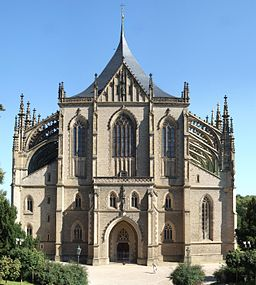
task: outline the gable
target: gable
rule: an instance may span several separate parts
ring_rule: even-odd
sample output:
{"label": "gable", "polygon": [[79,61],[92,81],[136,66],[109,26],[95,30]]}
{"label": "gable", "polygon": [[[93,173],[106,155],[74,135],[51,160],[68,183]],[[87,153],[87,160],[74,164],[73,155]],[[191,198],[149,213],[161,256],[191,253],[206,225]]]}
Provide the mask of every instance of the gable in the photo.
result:
{"label": "gable", "polygon": [[101,92],[98,99],[98,102],[148,102],[148,96],[146,92],[142,87],[133,74],[128,69],[125,64],[122,64],[115,74],[112,77],[105,87]]}

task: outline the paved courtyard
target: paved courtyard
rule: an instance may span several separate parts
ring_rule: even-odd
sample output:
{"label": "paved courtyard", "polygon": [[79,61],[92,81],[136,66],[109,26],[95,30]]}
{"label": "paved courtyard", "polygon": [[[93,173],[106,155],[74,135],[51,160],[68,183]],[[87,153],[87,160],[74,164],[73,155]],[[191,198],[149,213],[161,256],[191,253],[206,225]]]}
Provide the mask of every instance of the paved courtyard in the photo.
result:
{"label": "paved courtyard", "polygon": [[[141,266],[134,264],[129,264],[123,265],[119,263],[110,263],[112,264],[101,266],[86,266],[88,272],[90,285],[168,285],[172,284],[169,280],[168,275],[174,270],[178,263],[169,263],[159,266],[158,267],[157,273],[153,273],[152,267],[148,266]],[[220,264],[204,264],[203,267],[207,277],[207,282],[204,284],[210,284],[214,281],[212,275],[215,270],[221,266]]]}

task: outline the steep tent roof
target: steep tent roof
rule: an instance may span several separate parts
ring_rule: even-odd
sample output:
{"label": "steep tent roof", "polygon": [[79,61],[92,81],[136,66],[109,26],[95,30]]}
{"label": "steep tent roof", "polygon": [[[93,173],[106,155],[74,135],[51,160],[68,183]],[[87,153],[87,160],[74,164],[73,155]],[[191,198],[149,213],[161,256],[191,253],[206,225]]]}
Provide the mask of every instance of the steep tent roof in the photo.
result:
{"label": "steep tent roof", "polygon": [[[131,52],[128,46],[126,39],[125,40],[123,25],[122,25],[119,45],[115,53],[102,72],[97,79],[98,89],[100,93],[103,90],[114,75],[123,63],[130,71],[147,94],[149,93],[149,76],[146,75]],[[93,97],[94,82],[87,89],[78,94],[72,97]],[[157,85],[154,84],[154,97],[175,97],[160,89]]]}

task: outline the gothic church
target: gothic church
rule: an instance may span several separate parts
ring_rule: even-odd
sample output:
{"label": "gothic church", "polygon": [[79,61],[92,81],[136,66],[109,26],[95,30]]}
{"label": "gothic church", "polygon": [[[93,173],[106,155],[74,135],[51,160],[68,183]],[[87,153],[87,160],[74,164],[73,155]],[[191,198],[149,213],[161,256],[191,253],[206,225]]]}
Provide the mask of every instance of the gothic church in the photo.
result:
{"label": "gothic church", "polygon": [[152,75],[147,76],[142,69],[128,47],[122,24],[119,44],[113,56],[100,75],[96,76],[91,85],[79,94],[68,97],[61,82],[58,91],[58,111],[44,119],[37,116],[34,109],[31,113],[29,101],[24,107],[24,98],[21,94],[20,108],[15,123],[13,145],[13,163],[12,202],[17,208],[18,214],[17,218],[28,235],[39,238],[41,249],[51,258],[57,260],[75,260],[78,245],[82,249],[80,259],[84,263],[96,265],[107,264],[111,262],[128,262],[146,265],[153,262],[184,261],[189,256],[192,262],[219,261],[230,250],[234,248],[235,208],[234,179],[234,142],[232,120],[229,116],[227,98],[225,97],[222,115],[218,106],[216,115],[212,114],[210,119],[203,120],[189,111],[189,85],[185,82],[181,96],[173,96],[160,89],[153,81]]}

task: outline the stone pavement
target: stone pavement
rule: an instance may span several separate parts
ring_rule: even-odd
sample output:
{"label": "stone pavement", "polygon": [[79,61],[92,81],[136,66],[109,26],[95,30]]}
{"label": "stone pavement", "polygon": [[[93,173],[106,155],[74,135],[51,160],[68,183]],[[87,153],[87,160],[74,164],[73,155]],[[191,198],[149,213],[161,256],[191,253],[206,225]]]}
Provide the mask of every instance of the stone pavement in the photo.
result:
{"label": "stone pavement", "polygon": [[[127,264],[123,265],[119,263],[110,263],[109,265],[97,266],[84,266],[87,268],[89,279],[89,284],[92,285],[168,285],[172,284],[169,280],[168,275],[174,270],[178,263],[168,263],[158,266],[158,271],[154,274],[151,266],[144,266],[133,264]],[[215,270],[222,265],[216,263],[214,264],[206,264],[202,265],[208,280],[203,284],[211,284],[214,280],[212,275]]]}

